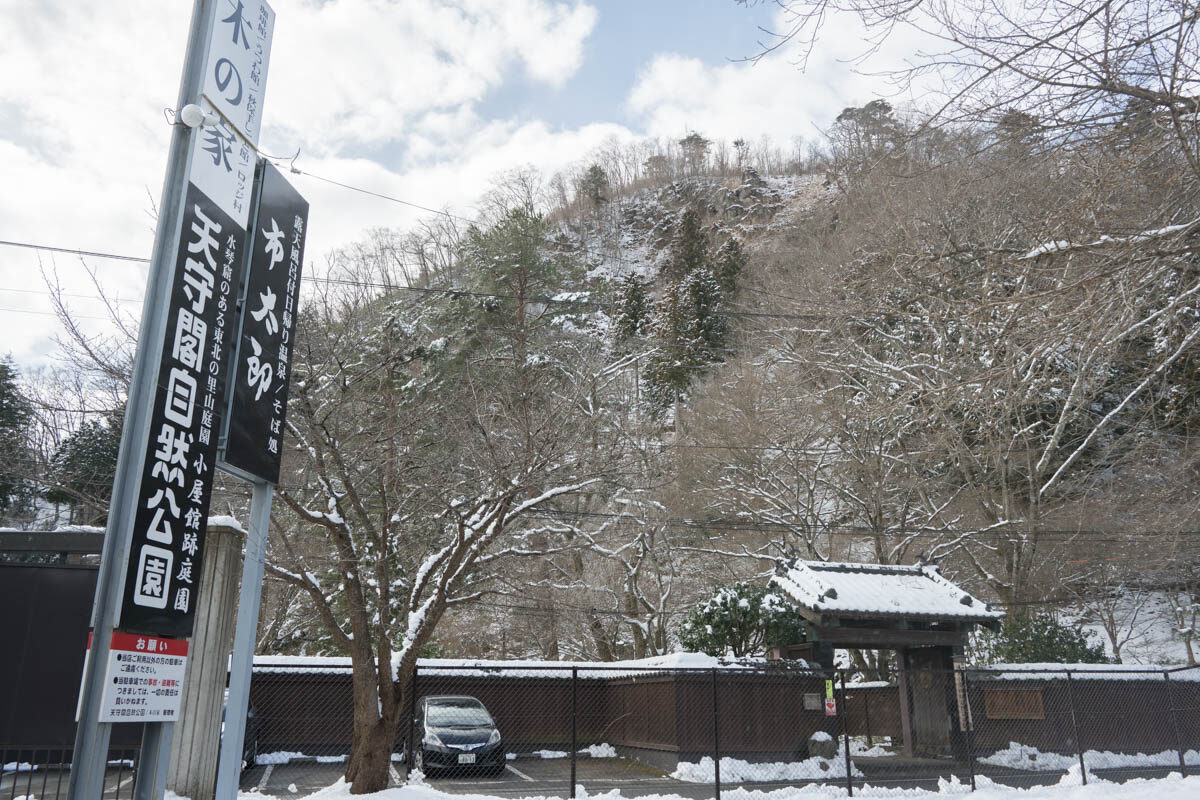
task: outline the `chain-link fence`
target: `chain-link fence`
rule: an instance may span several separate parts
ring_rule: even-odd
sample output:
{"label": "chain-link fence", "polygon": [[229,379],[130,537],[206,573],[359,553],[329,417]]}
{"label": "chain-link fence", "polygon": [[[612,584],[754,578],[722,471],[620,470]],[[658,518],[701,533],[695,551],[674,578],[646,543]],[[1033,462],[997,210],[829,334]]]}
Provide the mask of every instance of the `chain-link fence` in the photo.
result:
{"label": "chain-link fence", "polygon": [[[406,685],[409,700],[392,746],[389,782],[422,780],[451,793],[513,797],[594,794],[618,788],[627,797],[655,794],[707,799],[733,788],[765,790],[822,783],[859,797],[897,788],[936,790],[948,783],[974,788],[992,783],[1023,787],[1069,780],[1123,780],[1200,773],[1200,668],[1156,669],[1122,666],[1023,665],[897,672],[886,681],[863,682],[848,672],[795,667],[786,663],[728,664],[713,668],[665,668],[634,663],[614,665],[507,664],[425,661]],[[305,796],[342,778],[353,739],[353,684],[349,666],[333,660],[269,659],[255,666],[241,787],[276,796]],[[0,799],[65,797],[71,759],[70,746],[0,745]],[[104,800],[133,796],[137,771],[136,726],[117,726],[105,783]]]}
{"label": "chain-link fence", "polygon": [[[1030,786],[1058,782],[1065,775],[1113,780],[1200,772],[1200,668],[1168,670],[1108,666],[1063,668],[1055,665],[901,671],[886,681],[863,683],[844,671],[798,668],[780,663],[696,669],[611,665],[482,664],[435,662],[418,669],[392,753],[391,782],[421,779],[449,792],[505,796],[576,796],[581,785],[590,794],[619,788],[623,795],[664,794],[717,798],[731,787],[767,790],[821,782],[859,796],[894,788],[937,789],[945,784]],[[300,795],[328,786],[342,776],[353,735],[351,676],[348,669],[299,666],[256,667],[251,696],[253,763],[243,775],[243,788]]]}

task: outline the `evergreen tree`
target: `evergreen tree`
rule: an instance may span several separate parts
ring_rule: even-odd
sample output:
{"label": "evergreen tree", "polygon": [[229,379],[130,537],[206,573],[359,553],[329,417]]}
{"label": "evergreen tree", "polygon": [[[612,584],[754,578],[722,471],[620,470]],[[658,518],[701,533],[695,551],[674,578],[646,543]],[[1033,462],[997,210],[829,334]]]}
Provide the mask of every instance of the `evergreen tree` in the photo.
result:
{"label": "evergreen tree", "polygon": [[615,325],[618,337],[622,339],[629,339],[645,334],[649,328],[651,319],[651,306],[648,285],[636,276],[631,274],[623,278],[617,288],[617,302],[618,310]]}
{"label": "evergreen tree", "polygon": [[98,524],[106,514],[113,484],[123,425],[123,410],[108,415],[104,420],[87,420],[59,446],[53,457],[51,473],[52,486],[46,495],[46,500],[72,507],[72,522],[80,524]]}
{"label": "evergreen tree", "polygon": [[730,237],[717,252],[714,261],[715,273],[723,291],[730,297],[736,292],[737,281],[747,264],[748,258],[740,242],[736,238]]}
{"label": "evergreen tree", "polygon": [[983,663],[1109,663],[1103,643],[1090,641],[1092,637],[1080,629],[1063,625],[1053,613],[1016,614],[1007,619],[1003,628],[999,634],[981,633],[975,639],[976,660]]}
{"label": "evergreen tree", "polygon": [[671,279],[680,280],[696,269],[709,266],[708,239],[702,228],[699,215],[695,209],[689,208],[682,215],[677,233],[672,243],[668,264],[668,274]]}
{"label": "evergreen tree", "polygon": [[685,168],[688,174],[696,175],[703,171],[711,141],[694,131],[678,142],[682,152]]}
{"label": "evergreen tree", "polygon": [[594,163],[588,169],[580,181],[579,188],[580,195],[587,198],[593,209],[597,209],[603,204],[608,202],[609,182],[606,172],[599,165]]}
{"label": "evergreen tree", "polygon": [[22,393],[18,384],[19,374],[10,356],[0,360],[0,514],[24,511],[32,501],[30,484],[32,462],[29,443],[29,428],[32,418],[32,406]]}
{"label": "evergreen tree", "polygon": [[730,327],[728,317],[722,312],[723,296],[719,283],[708,267],[691,271],[685,278],[669,288],[660,304],[656,327],[659,348],[650,359],[647,371],[647,394],[652,410],[662,412],[683,395],[694,378],[709,364],[723,360]]}
{"label": "evergreen tree", "polygon": [[762,655],[768,647],[800,643],[806,640],[803,618],[795,608],[779,591],[757,582],[742,582],[718,590],[713,596],[697,605],[682,623],[679,632],[680,643],[687,650],[717,656],[731,655],[735,657]]}

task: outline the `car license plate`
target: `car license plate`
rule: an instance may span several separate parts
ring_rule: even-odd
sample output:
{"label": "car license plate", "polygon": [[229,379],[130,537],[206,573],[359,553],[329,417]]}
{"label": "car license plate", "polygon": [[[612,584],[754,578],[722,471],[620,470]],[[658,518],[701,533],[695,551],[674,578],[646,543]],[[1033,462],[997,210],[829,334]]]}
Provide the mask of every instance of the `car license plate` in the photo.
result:
{"label": "car license plate", "polygon": [[474,764],[476,760],[476,755],[473,753],[462,753],[458,755],[458,764]]}

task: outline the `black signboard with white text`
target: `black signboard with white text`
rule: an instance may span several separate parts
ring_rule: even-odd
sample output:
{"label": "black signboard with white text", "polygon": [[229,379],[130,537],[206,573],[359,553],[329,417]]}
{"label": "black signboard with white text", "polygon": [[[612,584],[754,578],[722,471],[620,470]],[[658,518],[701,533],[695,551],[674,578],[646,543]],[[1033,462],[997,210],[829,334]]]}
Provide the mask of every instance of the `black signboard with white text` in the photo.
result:
{"label": "black signboard with white text", "polygon": [[264,162],[259,188],[259,197],[242,315],[234,383],[228,418],[228,431],[222,462],[237,471],[274,484],[278,482],[297,309],[308,204],[271,163]]}
{"label": "black signboard with white text", "polygon": [[227,352],[235,319],[234,294],[239,283],[245,230],[192,182],[187,190],[152,416],[147,452],[140,485],[120,619],[120,629],[180,638],[191,635],[223,405]]}

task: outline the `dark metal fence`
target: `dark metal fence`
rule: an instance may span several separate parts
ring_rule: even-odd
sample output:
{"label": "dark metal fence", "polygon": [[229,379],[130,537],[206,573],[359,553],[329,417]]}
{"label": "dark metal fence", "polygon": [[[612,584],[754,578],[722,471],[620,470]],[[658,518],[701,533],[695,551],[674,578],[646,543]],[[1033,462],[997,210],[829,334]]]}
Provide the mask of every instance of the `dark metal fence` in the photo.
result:
{"label": "dark metal fence", "polygon": [[[0,800],[66,798],[73,748],[59,745],[45,746],[33,746],[26,744],[11,746],[0,743]],[[117,747],[109,750],[102,800],[117,800],[134,797],[138,751],[136,747]]]}
{"label": "dark metal fence", "polygon": [[[911,670],[887,683],[861,683],[845,672],[794,668],[781,664],[694,669],[591,665],[481,665],[442,663],[418,668],[412,719],[401,722],[392,757],[391,781],[426,780],[447,791],[506,796],[576,796],[579,785],[592,794],[619,788],[623,795],[662,794],[718,797],[728,788],[771,789],[815,783],[835,784],[855,796],[888,788],[937,788],[943,784],[1033,786],[1067,780],[1121,780],[1200,772],[1200,668],[1155,670],[1103,667],[1018,666],[947,671]],[[251,696],[257,727],[255,764],[243,774],[243,788],[278,794],[292,788],[300,795],[328,786],[341,776],[353,733],[349,675],[347,668],[296,666],[256,667]],[[437,728],[422,708],[472,697],[488,711],[500,742],[496,744],[488,726]]]}
{"label": "dark metal fence", "polygon": [[[1200,773],[1200,668],[1159,669],[1040,665],[900,673],[889,682],[861,683],[848,673],[776,664],[695,669],[623,665],[507,665],[436,662],[420,666],[410,693],[413,703],[398,729],[389,770],[392,784],[421,779],[449,792],[504,796],[575,796],[619,789],[624,796],[675,794],[693,798],[716,797],[729,788],[765,790],[818,783],[835,785],[852,795],[864,796],[895,788],[937,789],[948,783],[974,788],[994,783],[1022,787],[1067,781],[1120,780]],[[247,732],[249,760],[241,788],[278,796],[303,796],[334,784],[343,774],[353,735],[351,676],[347,665],[280,661],[255,667]],[[64,797],[72,754],[68,744],[0,743],[0,799]],[[138,749],[125,744],[140,726],[117,726],[103,798],[133,797]],[[471,697],[487,711],[488,725],[473,716],[468,726],[432,706],[472,705]]]}

